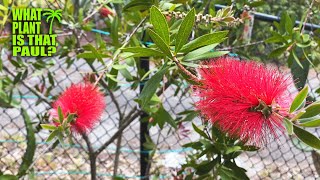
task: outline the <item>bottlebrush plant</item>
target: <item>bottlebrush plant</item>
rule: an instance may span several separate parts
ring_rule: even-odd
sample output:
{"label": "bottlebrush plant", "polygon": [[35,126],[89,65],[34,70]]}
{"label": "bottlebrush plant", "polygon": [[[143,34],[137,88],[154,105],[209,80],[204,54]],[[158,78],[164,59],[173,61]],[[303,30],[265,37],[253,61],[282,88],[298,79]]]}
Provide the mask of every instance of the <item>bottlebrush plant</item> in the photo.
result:
{"label": "bottlebrush plant", "polygon": [[[17,176],[0,174],[0,179],[9,176],[16,179],[31,174],[35,163],[49,148],[35,155],[36,149],[35,133],[42,131],[50,131],[47,141],[54,147],[59,143],[64,144],[66,139],[75,139],[80,133],[86,144],[85,152],[90,160],[91,179],[97,179],[97,158],[111,144],[117,144],[116,152],[120,151],[123,131],[137,119],[148,128],[156,125],[161,131],[166,125],[171,131],[177,131],[188,122],[193,122],[193,129],[201,138],[184,146],[195,150],[188,155],[186,163],[176,177],[183,179],[248,179],[245,168],[237,166],[235,158],[245,151],[255,151],[267,145],[268,141],[287,135],[296,137],[314,149],[320,149],[320,139],[304,129],[320,127],[320,102],[314,102],[306,82],[310,64],[317,65],[319,57],[319,39],[303,31],[306,23],[302,23],[298,27],[294,27],[295,20],[284,12],[279,23],[273,23],[276,30],[265,28],[265,24],[255,23],[252,33],[243,40],[243,20],[239,15],[244,8],[260,7],[261,1],[225,2],[229,5],[217,11],[214,6],[215,1],[170,0],[129,0],[85,1],[56,1],[45,8],[61,9],[62,21],[52,29],[58,36],[59,44],[56,55],[60,62],[40,57],[30,61],[19,57],[12,57],[8,52],[12,48],[8,31],[11,26],[10,21],[4,21],[10,17],[12,7],[24,7],[29,5],[24,2],[3,0],[0,9],[1,58],[0,63],[0,108],[20,108],[26,124],[28,145],[20,167]],[[76,64],[81,59],[90,70],[80,84],[71,85],[58,95],[54,89],[60,81],[56,81],[54,66],[69,68]],[[98,125],[104,110],[110,107],[115,108],[119,127],[109,139],[102,139],[99,147],[93,148],[88,134]],[[21,85],[39,98],[36,104],[43,103],[51,107],[46,114],[31,120],[20,101],[15,99],[13,93],[19,91]],[[162,94],[172,86],[176,88],[175,96],[182,97],[189,91],[197,100],[194,105],[194,110],[187,110],[177,114],[170,113],[163,103],[169,100]],[[132,102],[136,104],[130,109],[128,101],[122,107],[116,94],[120,91],[122,83],[129,84],[131,90],[139,92]],[[147,135],[141,138],[146,140],[141,149],[149,152],[145,162],[151,168],[152,158],[159,148],[152,138]],[[294,77],[286,76],[274,68],[264,65],[268,63],[268,58],[277,62],[287,60]],[[119,180],[119,153],[115,153],[113,177]],[[300,92],[293,98],[286,93],[288,89],[293,83]],[[26,80],[39,77],[39,83],[33,87]],[[202,125],[195,125],[195,116],[201,118]],[[150,63],[151,69],[145,69],[145,62]],[[105,99],[109,99],[113,106],[106,105]],[[143,176],[151,176],[148,168]],[[304,22],[310,19],[306,14]],[[240,55],[234,58],[234,52]],[[248,22],[245,28],[250,28]],[[270,140],[269,134],[273,136]]]}

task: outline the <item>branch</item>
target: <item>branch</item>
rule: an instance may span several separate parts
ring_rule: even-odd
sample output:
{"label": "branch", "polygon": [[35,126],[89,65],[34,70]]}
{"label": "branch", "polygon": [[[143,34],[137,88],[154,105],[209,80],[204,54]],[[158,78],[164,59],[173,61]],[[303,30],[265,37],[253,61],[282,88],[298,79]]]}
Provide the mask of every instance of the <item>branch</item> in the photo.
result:
{"label": "branch", "polygon": [[90,141],[87,135],[83,133],[84,134],[81,134],[86,143],[88,149],[88,153],[90,161],[91,176],[91,180],[96,180],[96,155],[93,149]]}
{"label": "branch", "polygon": [[114,140],[118,138],[119,134],[121,134],[124,130],[125,129],[138,117],[144,112],[140,110],[137,110],[137,107],[134,107],[124,119],[123,123],[119,128],[117,132],[106,142],[98,149],[95,153],[96,156],[100,154],[107,146],[111,144]]}
{"label": "branch", "polygon": [[[118,50],[123,48],[128,45],[129,42],[132,37],[144,22],[147,18],[146,16],[145,19],[144,17],[131,33],[125,40],[125,42],[123,44]],[[106,70],[103,70],[97,80],[94,84],[95,86],[98,83],[106,71],[108,69],[104,69]],[[120,54],[119,51],[116,51],[114,57],[112,59],[111,63],[118,58],[119,54]]]}
{"label": "branch", "polygon": [[[21,81],[20,83],[24,86],[30,91],[34,94],[39,98],[49,105],[51,105],[51,104],[50,100],[41,93],[31,87],[33,86],[27,83],[28,82]],[[4,70],[11,75],[11,76],[16,77],[15,73],[11,72],[8,68],[4,67],[3,68]]]}
{"label": "branch", "polygon": [[184,72],[188,77],[189,75],[189,79],[194,82],[199,83],[199,81],[198,77],[193,74],[184,67],[176,57],[173,57],[173,60],[180,70]]}
{"label": "branch", "polygon": [[[109,94],[111,99],[115,105],[119,115],[119,120],[123,119],[123,114],[122,114],[120,106],[114,95],[114,94],[110,89],[107,84],[103,79],[100,79],[99,82],[102,86],[103,88],[107,90]],[[95,68],[92,64],[88,63],[90,67],[93,70],[91,71],[97,72]],[[97,75],[98,75],[98,73],[94,73]]]}
{"label": "branch", "polygon": [[312,10],[312,8],[314,4],[315,0],[312,0],[312,1],[307,11],[307,13],[304,21],[303,26],[301,30],[301,34],[303,34],[305,29],[306,23],[307,25],[307,20],[309,17]]}

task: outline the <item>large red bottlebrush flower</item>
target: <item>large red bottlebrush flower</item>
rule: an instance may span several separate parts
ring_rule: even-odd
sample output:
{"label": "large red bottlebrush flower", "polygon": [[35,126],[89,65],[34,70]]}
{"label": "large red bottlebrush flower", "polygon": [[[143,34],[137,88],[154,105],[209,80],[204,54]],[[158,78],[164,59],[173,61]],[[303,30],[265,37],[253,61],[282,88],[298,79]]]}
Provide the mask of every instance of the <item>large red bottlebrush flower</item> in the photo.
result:
{"label": "large red bottlebrush flower", "polygon": [[75,120],[71,124],[71,130],[81,134],[87,132],[92,129],[94,125],[99,119],[103,112],[106,105],[103,94],[93,85],[89,83],[83,84],[76,84],[71,86],[62,93],[59,97],[53,104],[53,110],[49,111],[52,117],[57,118],[58,114],[58,107],[60,106],[64,116],[66,117],[69,113],[75,114]]}
{"label": "large red bottlebrush flower", "polygon": [[277,139],[277,128],[283,132],[284,128],[282,124],[283,120],[282,116],[288,115],[288,109],[290,106],[291,98],[287,90],[288,86],[291,85],[291,81],[276,69],[268,68],[263,65],[253,61],[240,61],[229,58],[218,58],[220,59],[210,61],[204,64],[198,70],[201,77],[201,85],[195,86],[195,93],[200,99],[196,104],[196,108],[215,125],[216,125],[223,131],[227,133],[232,137],[236,137],[248,144],[259,146],[268,142],[269,134]]}

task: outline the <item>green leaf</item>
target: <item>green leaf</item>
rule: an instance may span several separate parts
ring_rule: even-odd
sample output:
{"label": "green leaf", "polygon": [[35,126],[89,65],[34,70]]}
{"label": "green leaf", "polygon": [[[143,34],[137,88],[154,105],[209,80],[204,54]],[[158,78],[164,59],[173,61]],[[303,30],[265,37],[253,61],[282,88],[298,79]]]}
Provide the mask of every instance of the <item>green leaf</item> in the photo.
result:
{"label": "green leaf", "polygon": [[197,38],[183,46],[181,50],[179,51],[184,52],[189,52],[200,47],[206,46],[207,45],[219,43],[224,41],[225,39],[225,37],[228,33],[228,31],[217,31],[219,32],[215,32],[208,34],[206,34]]}
{"label": "green leaf", "polygon": [[201,175],[208,174],[214,167],[217,163],[217,160],[215,159],[211,161],[205,161],[201,162],[198,166],[197,164],[196,170],[196,174],[198,175]]}
{"label": "green leaf", "polygon": [[225,154],[229,154],[240,150],[242,149],[241,146],[230,146],[232,147],[228,147],[226,150]]}
{"label": "green leaf", "polygon": [[180,50],[186,43],[187,42],[190,35],[195,22],[195,10],[193,7],[193,9],[189,11],[189,12],[184,19],[181,24],[176,37],[175,51],[176,53],[180,51]]}
{"label": "green leaf", "polygon": [[170,44],[169,27],[168,25],[165,17],[157,7],[153,6],[152,5],[150,12],[150,21],[153,26],[154,30],[164,41],[168,46]]}
{"label": "green leaf", "polygon": [[153,41],[161,51],[169,57],[172,58],[172,55],[169,47],[160,36],[150,29],[148,29],[147,32],[148,32],[150,36]]}
{"label": "green leaf", "polygon": [[81,53],[77,55],[77,58],[89,59],[104,58],[110,57],[109,55],[105,54],[90,52],[83,52],[85,53]]}
{"label": "green leaf", "polygon": [[123,11],[135,11],[146,10],[150,8],[153,4],[154,4],[156,3],[152,0],[150,1],[140,0],[131,0],[130,2],[123,7]]}
{"label": "green leaf", "polygon": [[67,118],[67,123],[71,123],[74,119],[75,115],[73,114],[69,114]]}
{"label": "green leaf", "polygon": [[121,69],[119,70],[120,72],[126,80],[131,81],[133,80],[133,78],[131,74],[127,69],[128,68],[123,68],[125,69]]}
{"label": "green leaf", "polygon": [[56,137],[57,137],[57,136],[59,132],[59,130],[57,129],[52,132],[50,134],[46,140],[46,142],[50,142],[52,140]]}
{"label": "green leaf", "polygon": [[219,57],[229,53],[229,51],[216,51],[214,52],[209,52],[202,54],[200,54],[197,56],[190,57],[185,59],[185,61],[190,61],[203,60],[207,60],[211,58]]}
{"label": "green leaf", "polygon": [[237,165],[237,164],[230,161],[228,161],[224,163],[224,165],[232,170],[232,174],[234,175],[234,179],[245,180],[249,180],[249,179],[246,174],[246,170],[245,169],[238,166]]}
{"label": "green leaf", "polygon": [[52,131],[56,130],[58,128],[54,125],[46,124],[40,124],[40,126],[44,129],[46,129]]}
{"label": "green leaf", "polygon": [[141,105],[143,109],[148,103],[152,97],[155,93],[163,77],[163,76],[167,71],[169,67],[166,66],[166,63],[160,70],[147,81],[140,95],[139,100],[141,101]]}
{"label": "green leaf", "polygon": [[272,51],[268,56],[270,58],[276,58],[283,54],[287,49],[288,47],[288,45],[284,45],[286,46],[280,47]]}
{"label": "green leaf", "polygon": [[218,43],[214,44],[213,44],[202,47],[190,52],[184,56],[183,60],[186,61],[184,60],[189,59],[195,57],[196,57],[203,54],[208,52],[214,49],[218,44]]}
{"label": "green leaf", "polygon": [[129,48],[125,48],[121,50],[124,52],[129,52],[134,54],[129,57],[151,57],[149,56],[160,57],[164,56],[166,55],[162,52],[154,49],[149,48],[135,47],[131,47]]}
{"label": "green leaf", "polygon": [[293,133],[293,123],[289,120],[286,118],[284,118],[284,124],[289,135],[292,135]]}
{"label": "green leaf", "polygon": [[298,118],[307,118],[315,116],[320,114],[320,103],[315,103],[310,105],[305,109],[305,113],[301,116]]}
{"label": "green leaf", "polygon": [[60,124],[62,124],[64,119],[64,115],[63,115],[61,107],[59,105],[58,110],[58,115]]}
{"label": "green leaf", "polygon": [[163,123],[159,123],[159,126],[162,130],[164,123],[165,122],[169,124],[174,128],[177,129],[177,127],[176,123],[170,114],[166,111],[162,105],[161,105],[159,109],[153,116],[154,120],[157,122],[161,122]]}
{"label": "green leaf", "polygon": [[111,26],[110,36],[112,40],[112,44],[116,47],[118,48],[120,46],[119,39],[119,19],[117,15],[113,20]]}
{"label": "green leaf", "polygon": [[194,123],[192,123],[193,129],[201,136],[207,139],[210,139],[208,135],[202,130],[197,127]]}
{"label": "green leaf", "polygon": [[291,105],[290,110],[289,112],[291,113],[298,109],[304,102],[308,94],[308,86],[305,86],[297,95],[294,99]]}
{"label": "green leaf", "polygon": [[16,176],[12,175],[8,175],[4,174],[6,175],[0,175],[0,180],[17,180],[20,179]]}
{"label": "green leaf", "polygon": [[318,138],[311,133],[295,125],[293,127],[293,131],[298,138],[306,144],[313,148],[318,149],[320,150],[320,142],[319,138]]}
{"label": "green leaf", "polygon": [[307,118],[311,120],[309,120],[299,124],[300,126],[307,127],[319,127],[320,125],[320,117],[318,116],[313,117],[315,118]]}
{"label": "green leaf", "polygon": [[[310,63],[306,60],[300,61],[303,67],[303,68],[298,64],[297,63],[292,54],[292,52],[288,58],[288,61],[293,63],[290,65],[289,63],[290,69],[291,67],[291,72],[293,76],[292,78],[295,80],[294,83],[298,90],[300,90],[305,86],[308,76],[310,65]],[[299,56],[303,54],[302,53],[300,50],[300,48],[298,48],[297,53]]]}
{"label": "green leaf", "polygon": [[26,174],[29,167],[33,162],[33,158],[35,153],[36,146],[36,142],[34,130],[29,116],[25,110],[23,109],[22,108],[22,113],[24,120],[25,125],[27,132],[27,138],[26,136],[27,142],[27,146],[26,150],[22,159],[22,162],[19,169],[18,173],[18,177],[21,177],[25,175]]}

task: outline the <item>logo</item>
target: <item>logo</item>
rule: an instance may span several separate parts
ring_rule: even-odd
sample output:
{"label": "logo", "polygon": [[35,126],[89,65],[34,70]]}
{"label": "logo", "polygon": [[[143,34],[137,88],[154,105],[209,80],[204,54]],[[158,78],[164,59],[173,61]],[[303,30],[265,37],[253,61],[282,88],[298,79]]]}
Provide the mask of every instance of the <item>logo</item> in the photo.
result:
{"label": "logo", "polygon": [[[23,57],[28,56],[53,56],[57,49],[57,34],[53,34],[53,26],[55,21],[61,22],[62,10],[58,10],[34,8],[13,8],[12,11],[12,56],[19,56]],[[44,28],[49,25],[49,30],[46,32],[44,32],[46,28]],[[44,16],[45,22],[43,19]]]}

